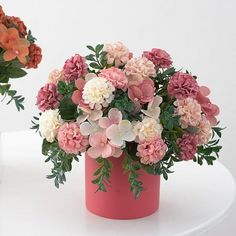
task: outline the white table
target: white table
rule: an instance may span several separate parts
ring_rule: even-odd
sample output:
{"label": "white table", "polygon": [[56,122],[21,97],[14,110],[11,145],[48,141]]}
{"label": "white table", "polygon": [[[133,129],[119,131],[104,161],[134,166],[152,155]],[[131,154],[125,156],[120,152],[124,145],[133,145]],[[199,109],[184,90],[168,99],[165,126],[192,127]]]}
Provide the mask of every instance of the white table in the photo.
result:
{"label": "white table", "polygon": [[182,163],[175,166],[176,173],[172,174],[167,182],[163,180],[161,188],[161,199],[160,210],[153,215],[142,219],[122,221],[116,220],[110,220],[96,216],[90,213],[85,209],[84,200],[84,163],[81,158],[81,163],[75,163],[72,173],[67,175],[67,183],[58,190],[53,185],[53,181],[45,179],[45,175],[50,172],[50,165],[44,163],[44,157],[40,154],[41,144],[41,139],[34,132],[25,131],[23,132],[7,133],[3,135],[3,155],[2,160],[3,168],[2,179],[0,185],[0,235],[3,236],[80,236],[86,236],[90,235],[103,236],[119,235],[126,236],[131,235],[140,236],[147,235],[152,236],[157,235],[161,236],[184,235],[198,235],[209,230],[225,218],[230,208],[235,197],[235,183],[229,171],[221,164],[217,162],[214,167],[205,166],[201,167],[191,162]]}

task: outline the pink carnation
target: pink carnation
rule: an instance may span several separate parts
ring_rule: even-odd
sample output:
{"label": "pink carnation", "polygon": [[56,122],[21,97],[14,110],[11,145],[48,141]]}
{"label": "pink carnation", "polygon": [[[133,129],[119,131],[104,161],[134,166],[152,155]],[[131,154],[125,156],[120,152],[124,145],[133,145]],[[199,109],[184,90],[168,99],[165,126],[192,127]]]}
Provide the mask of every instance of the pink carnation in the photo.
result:
{"label": "pink carnation", "polygon": [[165,51],[161,49],[154,48],[150,51],[145,51],[143,52],[143,56],[147,58],[148,60],[152,61],[156,68],[169,68],[171,66],[172,62],[170,55]]}
{"label": "pink carnation", "polygon": [[105,78],[111,82],[115,88],[121,89],[125,90],[127,88],[128,80],[124,72],[121,70],[115,67],[111,67],[111,68],[101,70],[98,76],[101,77]]}
{"label": "pink carnation", "polygon": [[200,123],[201,119],[201,107],[199,103],[194,99],[190,97],[188,98],[179,100],[178,98],[174,103],[174,104],[176,107],[176,115],[180,116],[180,121],[181,127],[185,129],[186,128],[189,126],[191,126],[195,127]]}
{"label": "pink carnation", "polygon": [[203,115],[201,120],[197,128],[198,128],[198,130],[196,134],[197,134],[198,138],[199,145],[200,144],[207,144],[212,136],[212,130],[211,125],[208,119]]}
{"label": "pink carnation", "polygon": [[83,76],[87,73],[87,67],[88,67],[86,63],[85,62],[85,58],[79,55],[80,54],[75,54],[75,56],[74,56],[69,59],[67,59],[65,63],[63,68],[64,72],[64,80],[67,81],[73,81]]}
{"label": "pink carnation", "polygon": [[61,96],[57,91],[57,86],[53,83],[47,83],[45,86],[40,89],[37,96],[37,100],[36,104],[41,111],[58,108],[60,103]]}
{"label": "pink carnation", "polygon": [[184,133],[184,134],[181,138],[177,140],[177,145],[179,146],[180,150],[180,159],[185,160],[185,161],[192,160],[197,151],[198,139],[198,137],[196,135],[188,133]]}
{"label": "pink carnation", "polygon": [[214,104],[213,105],[208,97],[207,97],[210,93],[209,87],[201,86],[198,93],[196,98],[199,103],[201,106],[201,108],[206,117],[210,122],[211,126],[215,126],[217,124],[217,120],[215,116],[217,116],[218,115],[220,111],[218,106]]}
{"label": "pink carnation", "polygon": [[59,147],[67,153],[73,154],[77,154],[80,152],[85,152],[88,146],[88,141],[87,137],[83,136],[80,131],[78,124],[74,122],[75,123],[65,123],[59,128],[58,133],[57,140],[58,138]]}
{"label": "pink carnation", "polygon": [[141,84],[137,85],[131,85],[128,89],[128,95],[131,100],[136,103],[140,103],[142,104],[147,103],[152,101],[154,97],[154,83],[152,79],[145,79]]}
{"label": "pink carnation", "polygon": [[180,72],[176,72],[171,78],[167,87],[168,93],[171,97],[174,97],[178,99],[181,99],[189,97],[196,98],[197,94],[199,90],[199,87],[195,79],[189,74],[184,73]]}
{"label": "pink carnation", "polygon": [[140,157],[140,161],[144,164],[154,164],[162,160],[166,152],[167,148],[167,146],[161,138],[153,138],[155,139],[150,139],[141,141],[138,145],[137,148],[138,153],[136,154]]}
{"label": "pink carnation", "polygon": [[151,77],[155,77],[156,75],[155,65],[149,60],[147,58],[143,57],[141,58],[133,58],[127,62],[127,63],[124,70],[126,75],[128,78],[129,85],[133,85],[133,84],[137,85],[141,83],[145,79],[147,79]]}
{"label": "pink carnation", "polygon": [[106,56],[108,65],[109,64],[113,64],[117,67],[121,66],[127,63],[130,58],[132,58],[132,53],[130,53],[128,49],[123,43],[119,42],[111,44],[107,44],[105,45],[103,50],[107,53]]}

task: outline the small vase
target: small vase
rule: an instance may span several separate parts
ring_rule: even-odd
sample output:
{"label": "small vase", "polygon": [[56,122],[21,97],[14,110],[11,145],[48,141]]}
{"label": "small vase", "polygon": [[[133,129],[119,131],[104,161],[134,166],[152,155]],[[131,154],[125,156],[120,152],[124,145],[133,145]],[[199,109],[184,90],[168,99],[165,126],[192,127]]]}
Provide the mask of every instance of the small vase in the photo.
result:
{"label": "small vase", "polygon": [[133,194],[130,190],[130,185],[128,182],[128,174],[123,172],[122,163],[124,156],[117,158],[111,157],[109,158],[112,162],[113,165],[111,173],[110,182],[110,186],[106,186],[107,192],[100,191],[96,192],[98,186],[90,182],[95,178],[93,174],[98,167],[98,163],[93,159],[87,156],[85,158],[85,175],[86,197],[86,206],[89,211],[95,214],[106,218],[115,219],[132,219],[144,217],[153,214],[159,207],[160,185],[160,175],[155,176],[148,174],[144,170],[140,170],[140,179],[143,183],[144,190],[141,193],[140,197],[136,199],[134,198]]}

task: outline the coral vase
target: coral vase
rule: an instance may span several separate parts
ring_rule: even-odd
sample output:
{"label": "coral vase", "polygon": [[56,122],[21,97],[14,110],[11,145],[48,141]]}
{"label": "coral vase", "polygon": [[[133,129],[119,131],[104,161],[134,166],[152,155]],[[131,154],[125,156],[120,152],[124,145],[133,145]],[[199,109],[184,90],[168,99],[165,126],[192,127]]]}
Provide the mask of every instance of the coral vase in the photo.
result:
{"label": "coral vase", "polygon": [[144,190],[143,191],[138,199],[135,199],[132,192],[130,190],[130,186],[128,182],[128,174],[123,172],[125,171],[122,168],[122,161],[124,157],[117,158],[109,157],[112,162],[113,166],[110,179],[111,183],[111,187],[107,186],[107,192],[102,192],[100,191],[96,192],[97,186],[91,182],[94,178],[93,174],[98,167],[98,163],[93,159],[87,156],[86,155],[85,162],[85,173],[86,195],[86,206],[89,211],[97,215],[108,218],[115,219],[132,219],[144,217],[153,214],[159,207],[160,183],[160,175],[155,176],[148,174],[142,170],[140,172],[140,179],[143,183]]}

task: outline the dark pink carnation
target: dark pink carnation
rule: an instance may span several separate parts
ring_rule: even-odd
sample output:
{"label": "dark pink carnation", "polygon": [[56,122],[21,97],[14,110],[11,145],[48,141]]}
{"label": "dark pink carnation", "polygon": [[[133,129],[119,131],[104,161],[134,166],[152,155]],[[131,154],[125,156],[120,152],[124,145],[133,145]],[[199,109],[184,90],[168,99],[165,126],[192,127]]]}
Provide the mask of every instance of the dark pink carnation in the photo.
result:
{"label": "dark pink carnation", "polygon": [[87,67],[88,67],[86,63],[85,62],[85,58],[79,55],[80,54],[75,54],[75,56],[74,56],[69,59],[67,59],[65,63],[63,68],[64,72],[64,80],[69,81],[73,81],[80,78],[80,77],[84,76],[87,72]]}
{"label": "dark pink carnation", "polygon": [[184,133],[184,134],[181,138],[177,140],[177,145],[179,146],[180,150],[180,159],[185,160],[185,161],[192,160],[197,151],[198,139],[197,135],[188,133]]}
{"label": "dark pink carnation", "polygon": [[212,126],[214,126],[217,124],[217,120],[215,116],[217,116],[218,115],[220,111],[218,106],[214,104],[213,105],[208,97],[207,97],[210,93],[209,87],[201,86],[197,95],[196,99],[201,106],[201,108],[206,117],[209,121]]}
{"label": "dark pink carnation", "polygon": [[143,52],[143,56],[147,58],[148,60],[152,61],[156,68],[169,68],[171,66],[172,62],[170,55],[165,51],[161,49],[154,48],[150,51],[145,51]]}
{"label": "dark pink carnation", "polygon": [[178,72],[174,74],[170,79],[167,89],[169,96],[174,97],[178,99],[183,99],[189,97],[196,98],[197,94],[199,90],[199,87],[196,80],[189,74],[180,72]]}
{"label": "dark pink carnation", "polygon": [[137,102],[142,104],[147,103],[152,101],[154,96],[154,83],[152,79],[144,79],[141,84],[137,85],[131,85],[128,89],[128,95],[129,97],[132,101]]}
{"label": "dark pink carnation", "polygon": [[57,86],[53,83],[47,83],[45,86],[40,89],[36,98],[37,100],[36,104],[41,111],[58,108],[60,102],[61,96],[57,91]]}

